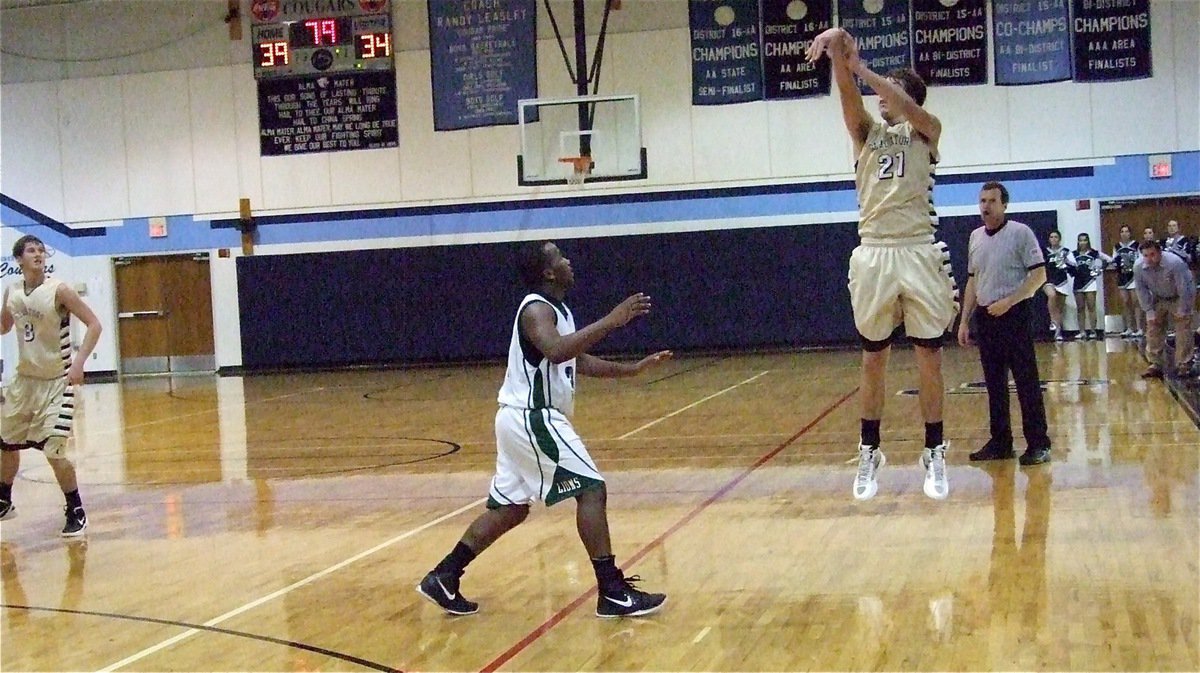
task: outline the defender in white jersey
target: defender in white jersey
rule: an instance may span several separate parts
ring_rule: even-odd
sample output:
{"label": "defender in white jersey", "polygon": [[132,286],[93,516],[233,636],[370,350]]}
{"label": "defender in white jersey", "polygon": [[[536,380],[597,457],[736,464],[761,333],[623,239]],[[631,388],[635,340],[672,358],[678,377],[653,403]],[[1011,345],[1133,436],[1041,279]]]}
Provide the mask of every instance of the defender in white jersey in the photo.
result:
{"label": "defender in white jersey", "polygon": [[587,353],[602,337],[651,310],[650,298],[640,292],[629,297],[602,319],[576,331],[573,314],[562,300],[575,281],[570,263],[552,242],[527,244],[518,255],[518,269],[531,292],[520,303],[513,325],[505,379],[499,393],[496,419],[497,467],[490,487],[486,510],[470,525],[457,545],[417,586],[417,591],[452,615],[476,613],[479,604],[465,599],[459,591],[460,579],[467,565],[503,534],[520,524],[528,516],[531,502],[540,501],[549,506],[570,498],[577,500],[577,531],[592,561],[599,589],[596,614],[600,617],[641,616],[657,611],[666,602],[665,594],[642,592],[633,586],[640,578],[623,576],[612,553],[606,510],[607,491],[603,478],[571,424],[577,374],[607,378],[631,376],[671,358],[671,351],[661,351],[632,364],[605,360]]}
{"label": "defender in white jersey", "polygon": [[[35,448],[43,451],[64,494],[66,522],[61,532],[65,538],[82,535],[87,526],[87,518],[80,498],[75,470],[66,453],[74,415],[74,388],[84,382],[83,364],[95,348],[102,328],[95,314],[72,288],[60,280],[47,277],[45,270],[46,251],[43,241],[27,234],[16,241],[12,251],[22,270],[22,279],[5,287],[0,312],[0,335],[17,327],[19,356],[15,376],[4,398],[0,434],[0,519],[12,518],[17,513],[12,500],[12,486],[19,468],[21,449]],[[75,315],[87,328],[77,357],[71,358],[70,318]]]}
{"label": "defender in white jersey", "polygon": [[[817,35],[806,53],[810,63],[828,54],[839,93],[844,122],[853,143],[860,216],[859,225],[860,245],[851,255],[848,277],[852,306],[863,349],[861,377],[861,428],[858,471],[852,488],[855,499],[871,499],[877,492],[876,471],[886,463],[880,448],[880,423],[883,411],[886,370],[891,343],[902,325],[914,345],[919,373],[919,403],[925,423],[925,447],[920,460],[925,472],[924,493],[934,500],[948,497],[942,415],[944,393],[941,366],[941,344],[958,311],[946,247],[935,240],[937,217],[932,205],[934,167],[939,159],[940,120],[922,107],[927,87],[912,69],[893,70],[885,77],[874,72],[860,60],[855,39],[842,28],[834,28]],[[855,75],[880,96],[879,109],[884,123],[876,122],[866,110]]]}

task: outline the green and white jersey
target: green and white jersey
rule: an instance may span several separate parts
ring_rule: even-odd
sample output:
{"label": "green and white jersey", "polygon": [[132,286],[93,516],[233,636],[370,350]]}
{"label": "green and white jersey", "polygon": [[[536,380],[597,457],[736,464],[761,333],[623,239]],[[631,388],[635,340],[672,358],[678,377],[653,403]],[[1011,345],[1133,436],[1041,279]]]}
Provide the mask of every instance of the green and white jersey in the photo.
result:
{"label": "green and white jersey", "polygon": [[14,317],[19,356],[16,370],[19,375],[34,379],[49,380],[64,377],[71,361],[70,326],[70,315],[58,307],[56,295],[61,280],[46,278],[42,284],[29,293],[25,293],[23,280],[10,285],[8,292],[8,308]]}
{"label": "green and white jersey", "polygon": [[550,305],[555,312],[556,328],[559,334],[565,336],[576,331],[573,316],[566,304],[540,294],[531,293],[522,300],[515,317],[505,379],[498,396],[499,404],[520,409],[535,409],[552,408],[558,410],[568,417],[573,415],[576,363],[575,358],[558,364],[551,363],[522,333],[520,327],[521,314],[528,305],[535,302],[542,302]]}

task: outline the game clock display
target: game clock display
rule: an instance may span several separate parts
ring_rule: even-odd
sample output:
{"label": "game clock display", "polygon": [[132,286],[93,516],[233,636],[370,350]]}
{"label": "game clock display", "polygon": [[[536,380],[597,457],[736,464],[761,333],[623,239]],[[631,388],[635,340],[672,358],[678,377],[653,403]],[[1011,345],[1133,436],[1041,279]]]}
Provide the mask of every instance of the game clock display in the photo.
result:
{"label": "game clock display", "polygon": [[394,70],[390,13],[378,15],[319,17],[274,24],[260,24],[253,26],[252,34],[254,72],[256,79],[263,79],[356,71]]}

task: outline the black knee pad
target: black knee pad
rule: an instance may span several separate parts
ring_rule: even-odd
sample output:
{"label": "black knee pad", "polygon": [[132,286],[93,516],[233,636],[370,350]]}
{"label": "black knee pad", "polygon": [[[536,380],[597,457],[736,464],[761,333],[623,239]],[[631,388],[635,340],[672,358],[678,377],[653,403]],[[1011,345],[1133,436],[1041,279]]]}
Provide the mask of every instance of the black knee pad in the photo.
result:
{"label": "black knee pad", "polygon": [[883,340],[877,341],[871,340],[860,334],[860,341],[862,350],[868,352],[880,352],[888,348],[892,343],[895,337],[894,333]]}
{"label": "black knee pad", "polygon": [[944,335],[933,338],[910,338],[911,341],[917,346],[933,350],[939,350],[943,348],[944,339]]}

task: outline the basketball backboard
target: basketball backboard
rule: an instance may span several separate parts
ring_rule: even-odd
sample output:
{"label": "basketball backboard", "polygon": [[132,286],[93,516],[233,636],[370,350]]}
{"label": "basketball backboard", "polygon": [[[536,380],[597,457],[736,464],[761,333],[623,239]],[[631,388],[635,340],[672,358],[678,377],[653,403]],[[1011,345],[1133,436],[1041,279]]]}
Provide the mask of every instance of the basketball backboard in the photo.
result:
{"label": "basketball backboard", "polygon": [[[522,147],[517,158],[518,184],[524,186],[570,184],[578,182],[571,177],[582,177],[584,182],[597,182],[642,179],[647,177],[646,151],[642,144],[640,111],[637,95],[608,95],[565,98],[525,99],[518,101],[518,116]],[[590,172],[583,176],[573,176],[580,163],[571,159],[584,156],[591,156]]]}

